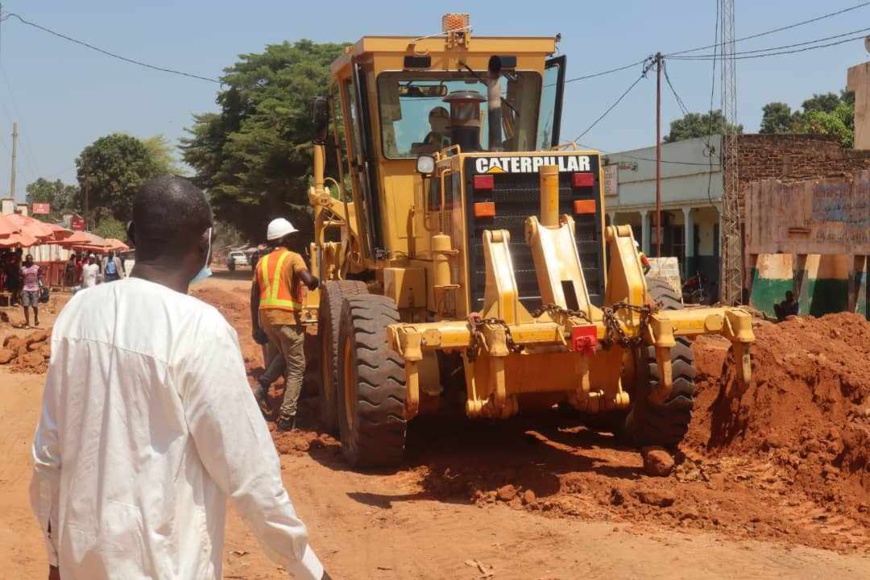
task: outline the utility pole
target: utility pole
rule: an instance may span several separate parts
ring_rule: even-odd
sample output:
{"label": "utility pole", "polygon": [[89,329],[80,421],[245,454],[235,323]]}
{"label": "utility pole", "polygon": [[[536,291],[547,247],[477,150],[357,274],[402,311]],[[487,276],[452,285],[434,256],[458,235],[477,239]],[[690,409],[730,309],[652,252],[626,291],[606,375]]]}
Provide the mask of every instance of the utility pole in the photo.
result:
{"label": "utility pole", "polygon": [[12,144],[12,161],[10,177],[10,196],[17,204],[16,195],[16,177],[17,155],[18,128],[17,123],[13,123]]}
{"label": "utility pole", "polygon": [[737,85],[736,81],[734,0],[722,0],[721,20],[720,27],[722,34],[721,65],[722,114],[723,120],[721,161],[723,180],[723,188],[720,235],[722,252],[721,277],[721,300],[727,307],[741,302],[744,284],[743,275],[743,241],[741,231],[742,224],[739,185],[738,156],[737,150],[739,138],[734,128],[736,123],[736,99]]}
{"label": "utility pole", "polygon": [[654,57],[657,71],[656,110],[656,214],[656,257],[661,259],[662,233],[661,204],[661,88],[663,56],[659,51]]}

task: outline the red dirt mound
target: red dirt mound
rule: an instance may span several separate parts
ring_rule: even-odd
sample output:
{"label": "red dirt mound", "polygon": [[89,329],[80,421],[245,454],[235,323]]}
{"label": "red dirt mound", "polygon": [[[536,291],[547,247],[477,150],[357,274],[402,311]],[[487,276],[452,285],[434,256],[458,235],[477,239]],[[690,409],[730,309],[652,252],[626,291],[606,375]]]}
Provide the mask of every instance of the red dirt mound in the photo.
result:
{"label": "red dirt mound", "polygon": [[3,348],[0,348],[0,365],[4,365],[13,372],[37,374],[46,372],[50,356],[50,343],[51,329],[35,331],[26,336],[9,335],[3,340]]}
{"label": "red dirt mound", "polygon": [[785,484],[802,491],[819,504],[834,505],[851,516],[870,523],[870,323],[860,315],[841,313],[818,318],[798,318],[778,324],[760,322],[755,325],[756,343],[753,347],[753,380],[743,397],[730,399],[724,396],[733,380],[734,370],[726,340],[715,337],[701,337],[694,344],[698,369],[696,409],[688,439],[689,447],[711,456],[760,456],[777,466]]}

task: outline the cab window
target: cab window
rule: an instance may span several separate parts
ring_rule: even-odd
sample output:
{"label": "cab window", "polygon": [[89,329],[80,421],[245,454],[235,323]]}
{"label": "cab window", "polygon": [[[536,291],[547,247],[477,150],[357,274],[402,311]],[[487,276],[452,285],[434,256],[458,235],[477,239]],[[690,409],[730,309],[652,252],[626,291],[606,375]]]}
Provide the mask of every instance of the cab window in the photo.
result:
{"label": "cab window", "polygon": [[[488,146],[488,132],[485,84],[469,73],[402,73],[382,73],[378,78],[378,87],[383,155],[391,159],[413,158],[422,154],[430,154],[450,145],[449,116],[450,106],[443,98],[460,91],[473,91],[482,95],[480,143],[485,150]],[[541,76],[535,72],[509,72],[501,78],[503,102],[502,109],[503,149],[507,151],[535,150],[539,146],[537,129],[541,87]]]}

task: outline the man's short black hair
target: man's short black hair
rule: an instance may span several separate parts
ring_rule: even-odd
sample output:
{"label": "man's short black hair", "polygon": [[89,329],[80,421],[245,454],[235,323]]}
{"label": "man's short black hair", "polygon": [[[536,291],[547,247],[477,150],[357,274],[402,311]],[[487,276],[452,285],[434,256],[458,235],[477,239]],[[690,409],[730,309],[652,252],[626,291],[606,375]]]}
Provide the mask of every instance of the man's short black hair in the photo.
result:
{"label": "man's short black hair", "polygon": [[142,186],[134,201],[133,208],[133,234],[138,260],[148,260],[164,256],[168,257],[181,256],[199,242],[203,233],[213,224],[211,208],[204,193],[190,182],[183,178],[167,176],[151,179]]}

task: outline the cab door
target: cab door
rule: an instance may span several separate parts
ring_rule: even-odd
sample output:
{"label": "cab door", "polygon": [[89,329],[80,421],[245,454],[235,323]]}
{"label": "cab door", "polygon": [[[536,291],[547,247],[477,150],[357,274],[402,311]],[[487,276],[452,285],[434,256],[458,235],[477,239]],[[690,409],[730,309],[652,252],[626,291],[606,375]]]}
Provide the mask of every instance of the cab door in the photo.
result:
{"label": "cab door", "polygon": [[566,64],[566,57],[565,55],[546,60],[545,70],[541,95],[537,141],[537,148],[542,151],[559,145]]}

